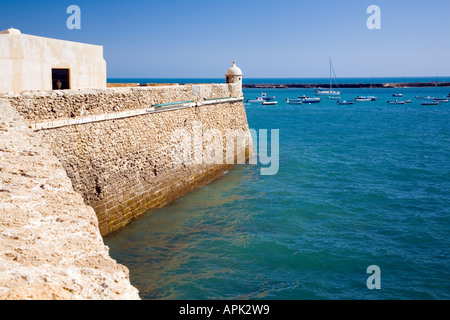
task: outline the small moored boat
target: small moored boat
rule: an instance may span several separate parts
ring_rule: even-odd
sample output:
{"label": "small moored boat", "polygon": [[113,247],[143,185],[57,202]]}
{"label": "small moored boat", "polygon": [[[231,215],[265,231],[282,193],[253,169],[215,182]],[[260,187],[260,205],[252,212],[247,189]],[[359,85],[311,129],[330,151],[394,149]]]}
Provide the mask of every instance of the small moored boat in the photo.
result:
{"label": "small moored boat", "polygon": [[432,100],[430,101],[425,101],[420,104],[422,105],[438,105],[439,103],[439,102]]}
{"label": "small moored boat", "polygon": [[341,92],[332,90],[324,89],[318,89],[315,91],[315,95],[322,96],[327,96],[340,95],[340,93]]}
{"label": "small moored boat", "polygon": [[391,96],[396,97],[403,97],[403,94],[399,93],[398,94],[394,94]]}
{"label": "small moored boat", "polygon": [[421,100],[433,100],[437,99],[437,97],[425,96],[417,96],[414,98]]}
{"label": "small moored boat", "polygon": [[267,96],[267,94],[265,93],[261,93],[261,98],[264,100],[271,100],[275,99],[275,96]]}
{"label": "small moored boat", "polygon": [[351,105],[355,103],[352,101],[343,100],[342,101],[338,101],[336,102],[340,105]]}
{"label": "small moored boat", "polygon": [[262,105],[275,105],[279,102],[275,101],[266,101],[262,102]]}
{"label": "small moored boat", "polygon": [[309,104],[313,103],[317,103],[321,102],[321,98],[315,97],[311,97],[313,98],[305,97],[307,98],[303,98],[303,103]]}
{"label": "small moored boat", "polygon": [[332,81],[333,83],[332,72],[334,76],[334,80],[336,81],[336,75],[335,75],[333,66],[331,61],[331,57],[329,58],[330,72],[330,88],[328,89],[318,88],[320,89],[315,90],[315,95],[320,96],[339,96],[341,91],[333,90]]}
{"label": "small moored boat", "polygon": [[434,101],[441,103],[445,103],[449,101],[449,99],[445,98],[435,98]]}
{"label": "small moored boat", "polygon": [[[309,97],[305,95],[301,96],[299,96],[298,99],[292,99],[293,100],[299,100],[303,102],[301,103],[307,104],[314,103],[318,103],[322,101],[322,99],[318,97]],[[291,99],[289,100],[290,102],[291,100]]]}
{"label": "small moored boat", "polygon": [[361,102],[370,101],[376,101],[377,99],[377,97],[373,96],[357,96],[355,99],[355,101]]}
{"label": "small moored boat", "polygon": [[292,99],[286,98],[286,103],[291,104],[301,104],[303,103],[303,99]]}
{"label": "small moored boat", "polygon": [[248,103],[252,103],[256,102],[256,103],[260,102],[264,102],[265,101],[262,97],[258,97],[255,99],[247,99],[246,102]]}
{"label": "small moored boat", "polygon": [[406,101],[401,101],[396,100],[392,101],[387,101],[388,104],[406,104]]}

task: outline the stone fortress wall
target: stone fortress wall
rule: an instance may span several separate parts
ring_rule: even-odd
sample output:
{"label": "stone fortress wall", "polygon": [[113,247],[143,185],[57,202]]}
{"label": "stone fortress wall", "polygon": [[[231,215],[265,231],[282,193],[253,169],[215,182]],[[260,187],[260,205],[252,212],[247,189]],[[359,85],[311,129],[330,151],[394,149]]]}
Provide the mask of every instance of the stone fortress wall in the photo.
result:
{"label": "stone fortress wall", "polygon": [[[249,130],[242,95],[241,83],[216,84],[120,88],[84,90],[41,91],[4,95],[19,114],[44,142],[49,144],[70,178],[75,191],[81,194],[86,204],[91,205],[97,215],[101,234],[105,235],[119,229],[151,209],[161,207],[182,196],[191,190],[204,185],[222,176],[232,165],[227,160],[220,164],[192,163],[174,163],[172,153],[177,144],[173,137],[176,130],[184,129],[193,136],[199,123],[203,130],[211,129],[220,131],[224,135],[230,130],[241,132],[243,136],[249,137]],[[243,149],[235,152],[244,152],[247,160],[252,152],[251,137]]]}

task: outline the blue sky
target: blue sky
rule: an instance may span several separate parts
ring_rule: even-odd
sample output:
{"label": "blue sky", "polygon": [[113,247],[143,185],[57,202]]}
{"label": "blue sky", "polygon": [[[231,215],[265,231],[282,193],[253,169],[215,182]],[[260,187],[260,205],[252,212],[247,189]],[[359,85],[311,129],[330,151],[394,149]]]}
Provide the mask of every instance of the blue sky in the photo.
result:
{"label": "blue sky", "polygon": [[[44,1],[22,0],[7,1],[0,0],[0,30],[6,29],[12,26],[28,34],[103,45],[109,77],[186,78],[221,78],[234,59],[247,78],[268,77],[328,77],[329,71],[328,58],[332,58],[337,77],[450,76],[450,0],[423,1],[413,0],[346,0],[298,1],[282,0],[273,1],[233,0],[222,1],[184,0],[145,1],[63,0]],[[70,30],[66,28],[67,7],[74,4],[81,8],[81,30]],[[367,6],[375,4],[381,8],[381,30],[369,30],[365,25],[370,15],[366,13]]]}

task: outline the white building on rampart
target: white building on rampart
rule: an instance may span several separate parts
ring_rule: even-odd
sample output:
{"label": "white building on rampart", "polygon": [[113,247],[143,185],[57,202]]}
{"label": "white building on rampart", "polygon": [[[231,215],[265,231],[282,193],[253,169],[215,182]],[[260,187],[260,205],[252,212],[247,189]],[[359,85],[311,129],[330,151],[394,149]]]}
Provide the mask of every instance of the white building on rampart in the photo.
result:
{"label": "white building on rampart", "polygon": [[103,57],[103,46],[93,45],[23,34],[19,30],[11,28],[0,32],[0,93],[11,92],[18,92],[30,90],[81,89],[106,89],[106,62]]}

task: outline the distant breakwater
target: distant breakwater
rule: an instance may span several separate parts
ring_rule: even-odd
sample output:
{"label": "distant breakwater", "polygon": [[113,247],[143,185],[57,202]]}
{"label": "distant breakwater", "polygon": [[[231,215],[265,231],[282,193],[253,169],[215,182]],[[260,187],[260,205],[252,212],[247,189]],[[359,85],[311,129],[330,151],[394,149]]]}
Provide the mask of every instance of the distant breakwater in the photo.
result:
{"label": "distant breakwater", "polygon": [[[450,82],[444,82],[423,82],[401,83],[354,83],[340,84],[336,87],[341,88],[396,88],[419,87],[450,87]],[[243,88],[325,88],[329,87],[329,83],[314,84],[308,83],[295,83],[291,84],[243,84]]]}

